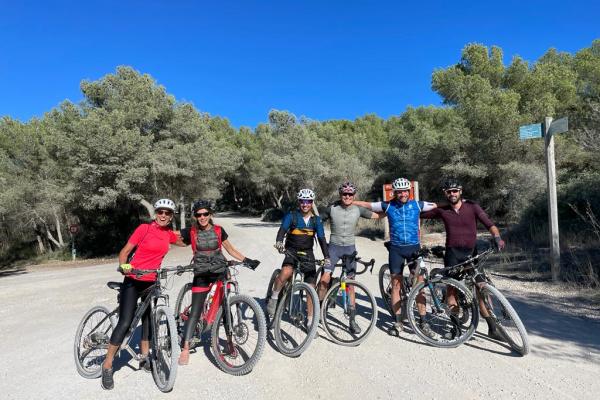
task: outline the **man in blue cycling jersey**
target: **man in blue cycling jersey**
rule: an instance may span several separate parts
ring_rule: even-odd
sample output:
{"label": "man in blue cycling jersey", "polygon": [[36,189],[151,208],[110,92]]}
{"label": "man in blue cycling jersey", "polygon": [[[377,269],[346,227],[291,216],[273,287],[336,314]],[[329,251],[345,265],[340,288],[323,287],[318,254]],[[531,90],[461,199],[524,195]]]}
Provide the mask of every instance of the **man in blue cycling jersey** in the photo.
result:
{"label": "man in blue cycling jersey", "polygon": [[[375,212],[384,212],[388,218],[390,230],[389,263],[392,285],[391,296],[392,308],[395,318],[394,328],[398,333],[403,330],[401,319],[401,298],[400,293],[402,282],[403,265],[420,249],[419,224],[419,216],[422,211],[428,211],[436,208],[436,204],[430,202],[409,200],[411,182],[404,178],[398,178],[392,184],[394,198],[389,202],[377,202],[371,203],[354,201],[356,205],[368,208]],[[425,312],[425,300],[422,296],[418,296],[419,314],[423,316]],[[421,320],[421,326],[425,332],[431,331],[425,322]]]}

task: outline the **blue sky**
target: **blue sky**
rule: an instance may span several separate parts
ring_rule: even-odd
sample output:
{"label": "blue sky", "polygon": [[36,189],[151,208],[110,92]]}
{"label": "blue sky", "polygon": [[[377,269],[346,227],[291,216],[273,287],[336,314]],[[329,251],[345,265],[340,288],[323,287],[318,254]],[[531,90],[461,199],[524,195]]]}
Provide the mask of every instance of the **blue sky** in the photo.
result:
{"label": "blue sky", "polygon": [[472,42],[501,46],[507,64],[515,54],[534,61],[552,46],[562,51],[575,52],[600,37],[600,2],[571,0],[480,2],[446,1],[275,1],[231,1],[205,2],[180,0],[162,1],[0,1],[0,116],[7,115],[25,121],[50,110],[65,99],[82,100],[79,84],[82,79],[94,80],[114,71],[117,65],[129,65],[152,76],[179,100],[192,102],[199,110],[228,118],[234,126],[254,126],[266,120],[269,109],[283,109],[315,119],[353,119],[369,112],[384,117],[401,114],[409,105],[440,105],[440,99],[430,88],[431,71],[457,63],[463,46]]}

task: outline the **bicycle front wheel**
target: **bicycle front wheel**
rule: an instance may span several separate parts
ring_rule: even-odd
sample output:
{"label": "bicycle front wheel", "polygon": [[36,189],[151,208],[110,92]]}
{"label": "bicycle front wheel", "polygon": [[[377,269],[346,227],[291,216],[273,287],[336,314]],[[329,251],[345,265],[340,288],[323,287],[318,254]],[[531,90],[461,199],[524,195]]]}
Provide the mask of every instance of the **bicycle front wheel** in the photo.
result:
{"label": "bicycle front wheel", "polygon": [[274,325],[274,335],[276,343],[280,352],[285,355],[291,357],[296,357],[301,355],[309,346],[317,332],[320,312],[318,297],[315,289],[306,283],[302,282],[297,282],[292,285],[278,305],[275,316]]}
{"label": "bicycle front wheel", "polygon": [[[416,284],[409,294],[407,304],[408,321],[414,332],[425,342],[437,347],[456,347],[468,340],[475,332],[479,319],[477,303],[474,299],[472,294],[462,283],[450,278],[444,278]],[[466,321],[460,320],[464,315],[468,316]]]}
{"label": "bicycle front wheel", "polygon": [[[244,375],[252,371],[262,354],[266,340],[266,323],[264,314],[256,300],[246,295],[234,295],[229,298],[229,310],[222,306],[218,310],[215,321],[212,325],[211,335],[212,339],[212,349],[216,363],[223,371],[233,375]],[[227,326],[229,320],[232,326]]]}
{"label": "bicycle front wheel", "polygon": [[[346,288],[342,289],[341,281],[331,286],[324,299],[321,310],[321,320],[326,332],[332,341],[338,344],[348,346],[356,346],[363,342],[369,335],[372,331],[377,319],[377,304],[375,299],[366,286],[359,282],[355,281],[345,281]],[[351,294],[354,293],[354,308],[352,304]]]}
{"label": "bicycle front wheel", "polygon": [[153,323],[153,352],[151,357],[153,378],[158,388],[163,392],[167,392],[171,391],[174,385],[177,373],[177,363],[180,352],[180,348],[178,344],[178,338],[176,325],[173,316],[173,312],[167,307],[163,306],[159,306],[154,310]]}
{"label": "bicycle front wheel", "polygon": [[[190,316],[192,299],[192,283],[188,283],[180,289],[175,305],[175,321],[177,329],[177,334],[181,342],[183,339],[185,325]],[[204,328],[203,320],[199,318],[195,329],[192,336],[189,341],[190,349],[197,347],[201,342],[201,338]]]}
{"label": "bicycle front wheel", "polygon": [[109,310],[103,306],[95,306],[86,313],[82,319],[77,329],[74,342],[74,355],[76,367],[79,374],[84,378],[91,379],[100,377],[102,373],[102,364],[106,357],[109,341],[114,327],[111,321]]}
{"label": "bicycle front wheel", "polygon": [[510,303],[506,298],[498,289],[488,283],[481,291],[482,296],[487,309],[497,328],[505,338],[512,349],[513,349],[523,356],[527,355],[530,349],[528,335],[526,330],[520,318]]}

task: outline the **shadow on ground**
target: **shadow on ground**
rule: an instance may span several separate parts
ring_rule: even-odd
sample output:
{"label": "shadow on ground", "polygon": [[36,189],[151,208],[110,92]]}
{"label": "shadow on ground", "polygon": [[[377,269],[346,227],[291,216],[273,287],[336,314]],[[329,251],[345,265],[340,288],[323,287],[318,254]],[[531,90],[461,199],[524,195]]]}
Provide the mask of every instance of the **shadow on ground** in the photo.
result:
{"label": "shadow on ground", "polygon": [[[509,291],[503,291],[521,318],[530,336],[536,335],[553,342],[551,343],[532,343],[532,353],[543,357],[563,359],[573,361],[590,360],[595,357],[590,353],[595,352],[596,359],[600,358],[600,321],[575,315],[568,312],[557,309],[557,305],[561,304],[559,300],[536,293],[528,294],[524,297],[517,297]],[[560,342],[569,342],[579,348],[569,349]],[[582,305],[580,307],[588,307],[597,311],[598,307]]]}
{"label": "shadow on ground", "polygon": [[0,266],[0,278],[17,275],[22,275],[27,273],[27,271],[25,267],[21,266],[17,267],[9,265],[5,266]]}

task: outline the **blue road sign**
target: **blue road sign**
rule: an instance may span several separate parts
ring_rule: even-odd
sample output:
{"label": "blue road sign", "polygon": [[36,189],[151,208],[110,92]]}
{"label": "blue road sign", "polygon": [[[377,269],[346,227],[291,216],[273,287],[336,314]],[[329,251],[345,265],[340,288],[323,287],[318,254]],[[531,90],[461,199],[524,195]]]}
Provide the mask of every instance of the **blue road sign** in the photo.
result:
{"label": "blue road sign", "polygon": [[542,124],[538,123],[537,124],[533,124],[521,126],[519,129],[519,138],[522,140],[537,138],[541,138],[542,136]]}

